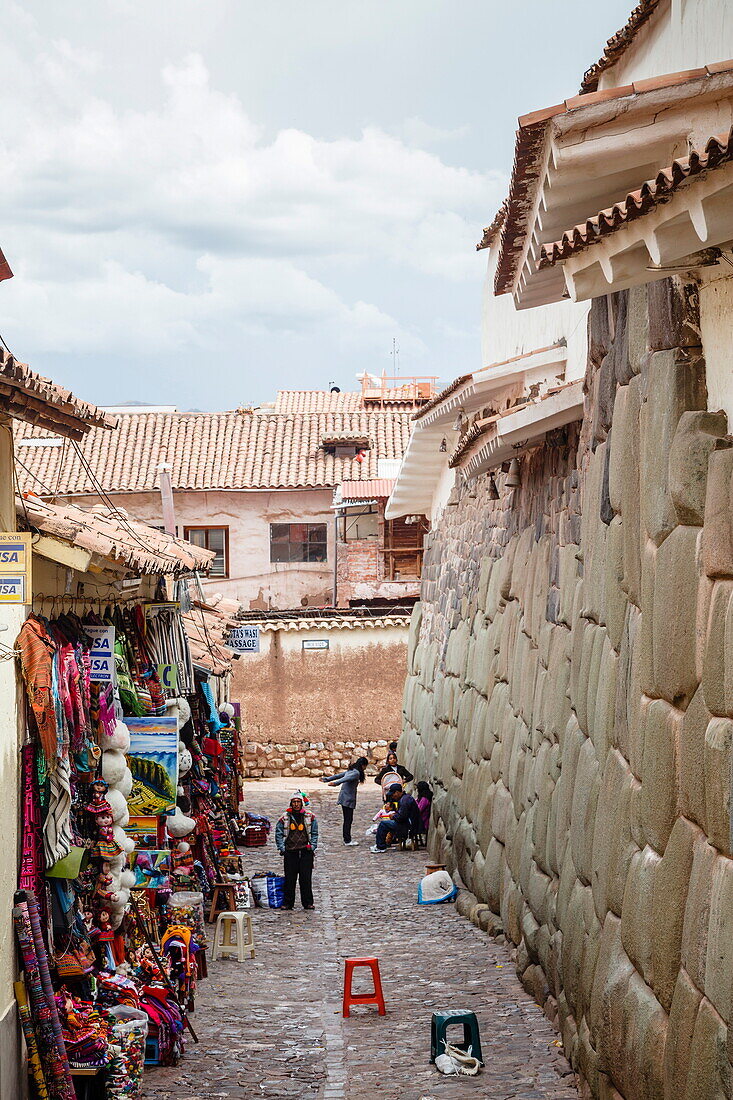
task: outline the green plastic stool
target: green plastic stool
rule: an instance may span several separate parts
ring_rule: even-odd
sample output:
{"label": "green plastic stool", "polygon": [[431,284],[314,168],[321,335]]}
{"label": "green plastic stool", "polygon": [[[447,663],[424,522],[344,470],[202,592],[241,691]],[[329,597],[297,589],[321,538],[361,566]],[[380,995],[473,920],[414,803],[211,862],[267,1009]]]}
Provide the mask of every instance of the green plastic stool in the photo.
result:
{"label": "green plastic stool", "polygon": [[457,1024],[463,1024],[463,1042],[451,1044],[467,1052],[470,1045],[472,1056],[483,1062],[477,1017],[473,1011],[449,1011],[433,1013],[431,1023],[431,1054],[430,1061],[435,1062],[436,1056],[445,1052],[446,1036],[447,1030],[450,1025]]}

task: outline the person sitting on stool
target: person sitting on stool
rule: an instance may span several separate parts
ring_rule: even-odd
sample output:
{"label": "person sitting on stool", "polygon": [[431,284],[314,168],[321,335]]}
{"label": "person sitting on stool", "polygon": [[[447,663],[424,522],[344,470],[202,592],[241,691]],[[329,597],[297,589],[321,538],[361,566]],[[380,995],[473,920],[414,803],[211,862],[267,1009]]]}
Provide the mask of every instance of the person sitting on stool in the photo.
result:
{"label": "person sitting on stool", "polygon": [[276,824],[275,839],[278,850],[284,858],[284,909],[292,910],[295,902],[296,882],[300,879],[300,896],[304,910],[315,910],[312,887],[312,876],[315,853],[318,841],[318,823],[313,813],[304,809],[302,797],[298,793],[291,798],[289,807]]}
{"label": "person sitting on stool", "polygon": [[387,850],[387,839],[391,833],[393,841],[405,839],[410,834],[411,828],[419,828],[420,822],[419,812],[415,800],[411,795],[404,793],[402,786],[395,784],[390,787],[387,796],[388,802],[397,802],[397,808],[394,814],[381,820],[378,826],[374,845],[370,849],[371,853],[381,854]]}

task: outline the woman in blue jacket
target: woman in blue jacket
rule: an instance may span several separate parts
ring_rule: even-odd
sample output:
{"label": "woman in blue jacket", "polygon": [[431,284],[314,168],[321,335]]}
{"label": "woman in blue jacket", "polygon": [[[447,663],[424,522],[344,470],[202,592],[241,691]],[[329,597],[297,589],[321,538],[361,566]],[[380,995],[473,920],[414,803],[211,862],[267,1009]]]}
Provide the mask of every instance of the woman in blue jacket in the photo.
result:
{"label": "woman in blue jacket", "polygon": [[330,777],[324,777],[320,780],[333,786],[341,786],[337,803],[342,807],[343,821],[343,842],[345,846],[358,846],[358,841],[352,839],[351,833],[354,811],[356,806],[358,785],[365,782],[365,772],[368,762],[367,758],[361,757],[349,765],[345,771]]}

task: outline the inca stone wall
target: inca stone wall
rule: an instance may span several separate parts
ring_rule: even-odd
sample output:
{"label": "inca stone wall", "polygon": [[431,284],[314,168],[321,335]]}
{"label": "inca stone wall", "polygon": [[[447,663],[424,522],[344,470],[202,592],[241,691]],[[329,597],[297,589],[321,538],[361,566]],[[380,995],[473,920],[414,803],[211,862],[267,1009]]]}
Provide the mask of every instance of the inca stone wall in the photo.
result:
{"label": "inca stone wall", "polygon": [[733,1035],[727,1040],[733,989],[733,865],[730,823],[731,745],[733,741],[733,458],[724,415],[708,413],[694,288],[669,280],[593,304],[590,320],[586,410],[580,433],[559,434],[521,462],[522,486],[491,503],[484,482],[462,492],[434,530],[427,553],[422,602],[415,610],[411,628],[401,750],[412,770],[435,784],[433,850],[467,886],[459,904],[476,923],[516,944],[516,965],[525,986],[556,1022],[586,1094],[604,1098],[698,1100],[732,1096]]}

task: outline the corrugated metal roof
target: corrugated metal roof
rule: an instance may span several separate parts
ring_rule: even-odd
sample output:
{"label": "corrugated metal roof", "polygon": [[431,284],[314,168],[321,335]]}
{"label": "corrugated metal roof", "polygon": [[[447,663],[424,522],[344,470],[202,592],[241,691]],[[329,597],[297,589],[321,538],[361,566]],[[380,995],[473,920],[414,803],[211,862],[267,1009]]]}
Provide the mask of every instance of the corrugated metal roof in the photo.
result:
{"label": "corrugated metal roof", "polygon": [[387,498],[391,493],[395,483],[395,479],[380,478],[361,481],[346,481],[341,484],[341,495],[344,500],[359,500]]}

